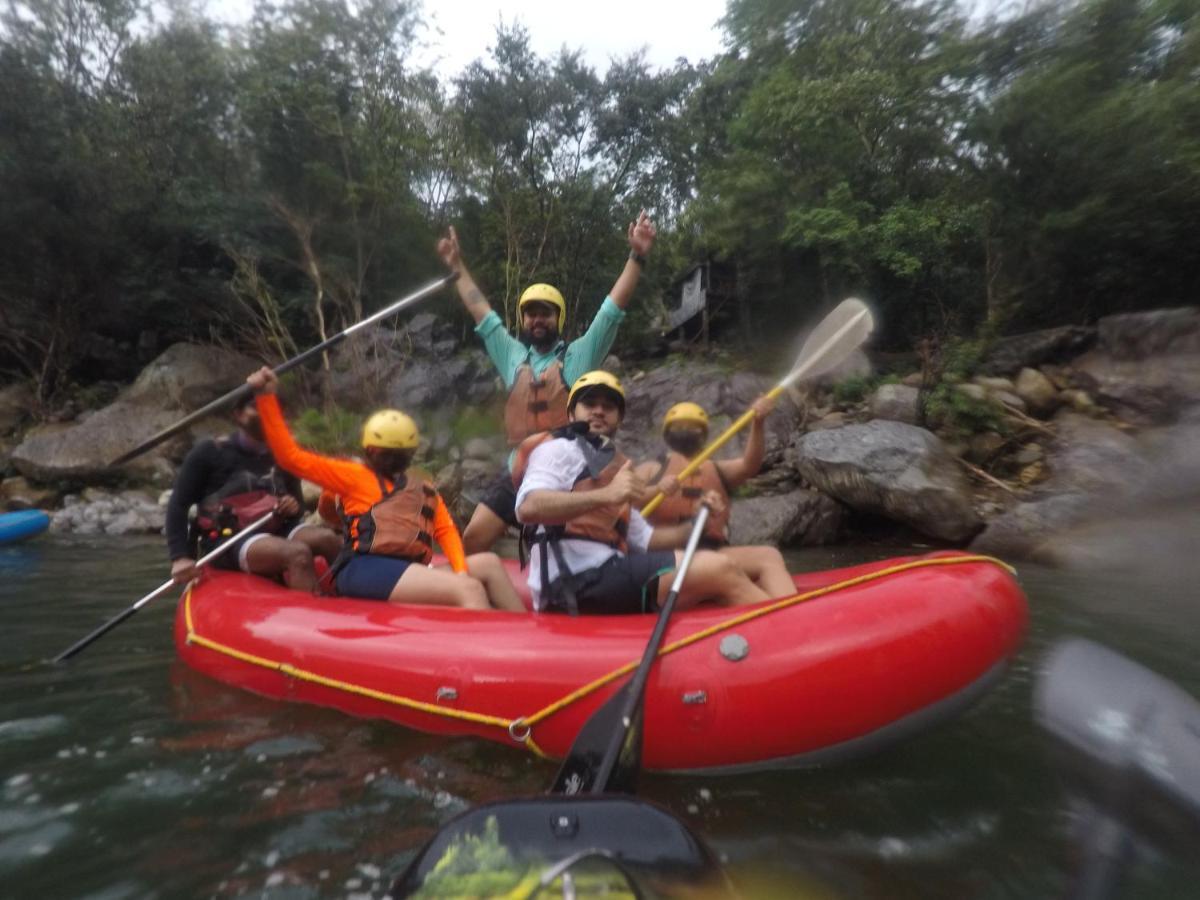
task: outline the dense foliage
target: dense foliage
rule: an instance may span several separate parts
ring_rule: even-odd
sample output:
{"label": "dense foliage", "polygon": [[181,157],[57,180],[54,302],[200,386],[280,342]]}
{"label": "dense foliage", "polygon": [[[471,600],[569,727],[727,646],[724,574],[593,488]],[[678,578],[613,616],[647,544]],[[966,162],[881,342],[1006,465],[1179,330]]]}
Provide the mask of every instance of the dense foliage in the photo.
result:
{"label": "dense foliage", "polygon": [[624,256],[624,225],[644,206],[657,218],[662,236],[624,340],[636,339],[689,263],[714,258],[735,271],[743,341],[771,341],[846,294],[861,294],[881,307],[887,345],[906,350],[915,340],[1087,320],[1110,312],[1194,302],[1200,247],[1188,231],[1200,212],[1200,0],[1082,0],[973,24],[951,0],[730,0],[724,24],[729,50],[715,59],[655,72],[636,55],[597,73],[575,52],[540,58],[520,28],[499,31],[491,54],[449,81],[410,64],[419,7],[394,0],[296,0],[260,5],[245,28],[222,29],[182,4],[164,9],[145,0],[13,0],[0,16],[0,370],[35,380],[43,401],[73,382],[126,377],[169,341],[186,338],[225,339],[274,359],[339,328],[440,271],[432,245],[447,223],[457,224],[469,260],[498,307],[511,317],[519,290],[535,279],[557,284],[582,324],[610,286]]}

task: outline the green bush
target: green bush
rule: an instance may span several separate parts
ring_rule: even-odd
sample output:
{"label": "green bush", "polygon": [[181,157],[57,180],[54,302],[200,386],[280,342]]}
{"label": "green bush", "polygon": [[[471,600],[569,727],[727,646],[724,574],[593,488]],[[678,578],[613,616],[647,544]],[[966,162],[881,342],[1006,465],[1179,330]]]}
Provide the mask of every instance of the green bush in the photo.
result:
{"label": "green bush", "polygon": [[364,416],[334,405],[327,414],[316,408],[308,408],[294,420],[293,429],[299,443],[320,453],[333,454],[346,454],[358,452]]}
{"label": "green bush", "polygon": [[833,385],[832,392],[834,398],[838,403],[845,404],[862,402],[877,384],[872,377],[856,376],[851,376]]}
{"label": "green bush", "polygon": [[931,426],[942,430],[954,438],[964,438],[979,432],[992,431],[1003,433],[1007,431],[1003,407],[999,402],[989,398],[981,400],[972,397],[951,383],[941,382],[925,398],[924,408],[926,419]]}

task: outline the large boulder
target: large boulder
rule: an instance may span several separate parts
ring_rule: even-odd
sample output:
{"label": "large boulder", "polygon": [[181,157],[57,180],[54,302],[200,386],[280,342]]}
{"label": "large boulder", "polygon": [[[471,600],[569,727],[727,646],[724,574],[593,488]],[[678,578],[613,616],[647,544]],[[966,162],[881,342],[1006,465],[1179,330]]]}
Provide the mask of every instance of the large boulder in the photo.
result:
{"label": "large boulder", "polygon": [[733,502],[731,513],[731,538],[738,545],[754,544],[811,546],[831,543],[840,537],[846,521],[846,510],[831,498],[814,491],[799,489],[785,494],[738,499]]}
{"label": "large boulder", "polygon": [[416,355],[392,371],[386,387],[386,403],[411,412],[443,410],[449,405],[486,402],[497,390],[498,380],[494,367],[484,352],[477,350],[468,350],[443,359]]}
{"label": "large boulder", "polygon": [[1183,307],[1109,316],[1101,319],[1098,325],[1098,348],[1116,359],[1137,361],[1160,355],[1200,354],[1200,307]]}
{"label": "large boulder", "polygon": [[[765,376],[743,371],[730,372],[713,363],[704,361],[676,360],[652,370],[624,378],[623,383],[627,396],[627,414],[620,433],[619,444],[627,455],[638,461],[659,458],[665,449],[661,436],[661,422],[668,408],[681,401],[696,402],[705,409],[710,418],[710,437],[716,437],[734,420],[745,412],[756,398],[770,389],[775,382]],[[794,403],[782,397],[767,422],[767,453],[784,448],[796,426],[798,416]],[[717,459],[739,456],[744,446],[745,431],[741,437],[733,439],[717,454]]]}
{"label": "large boulder", "polygon": [[[388,403],[417,412],[436,406],[438,402],[473,399],[465,395],[476,384],[459,381],[467,370],[479,369],[477,357],[484,355],[474,346],[464,355],[461,328],[431,313],[419,313],[401,327],[394,329],[386,324],[377,324],[354,334],[334,351],[331,363],[331,396],[338,405],[351,409],[363,411]],[[414,393],[406,402],[397,402],[396,396],[411,386]],[[493,388],[492,371],[486,385],[488,394]]]}
{"label": "large boulder", "polygon": [[967,540],[983,525],[972,506],[968,484],[956,459],[936,436],[926,430],[902,423],[878,420],[870,423],[808,433],[794,446],[793,463],[811,485],[860,512],[889,517],[936,539],[957,543]]}
{"label": "large boulder", "polygon": [[169,481],[172,474],[171,460],[199,435],[210,433],[219,419],[197,423],[190,432],[131,462],[119,472],[111,471],[109,462],[192,411],[242,384],[247,374],[259,365],[254,359],[222,348],[176,343],[151,363],[115,402],[91,414],[78,424],[47,426],[32,430],[12,453],[12,464],[24,475],[38,481],[78,480],[83,481],[130,477],[157,482]]}
{"label": "large boulder", "polygon": [[1056,437],[1053,449],[1046,460],[1050,476],[1044,486],[1045,490],[1057,493],[1078,492],[1124,493],[1141,485],[1149,474],[1145,452],[1136,439],[1108,423],[1073,412],[1063,412],[1054,420]]}
{"label": "large boulder", "polygon": [[1188,408],[1200,404],[1200,308],[1188,307],[1106,317],[1098,325],[1099,338],[1096,349],[1077,360],[1073,366],[1075,387],[1085,388],[1097,402],[1131,424],[1146,427],[1170,424],[1178,420]]}
{"label": "large boulder", "polygon": [[986,375],[1012,375],[1024,368],[1068,360],[1086,351],[1096,340],[1097,332],[1095,328],[1080,326],[1064,326],[999,338],[990,346],[980,370]]}
{"label": "large boulder", "polygon": [[1078,522],[1086,513],[1089,502],[1088,494],[1071,492],[1019,503],[987,523],[986,528],[969,544],[972,551],[1010,559],[1030,558],[1049,536]]}
{"label": "large boulder", "polygon": [[1078,416],[1059,415],[1056,446],[1048,459],[1052,475],[1040,488],[1038,495],[992,520],[970,549],[1016,558],[1027,557],[1050,563],[1136,570],[1169,569],[1191,560],[1167,549],[1194,543],[1200,507],[1200,457],[1194,451],[1200,439],[1200,420],[1144,433],[1136,439],[1111,426]]}

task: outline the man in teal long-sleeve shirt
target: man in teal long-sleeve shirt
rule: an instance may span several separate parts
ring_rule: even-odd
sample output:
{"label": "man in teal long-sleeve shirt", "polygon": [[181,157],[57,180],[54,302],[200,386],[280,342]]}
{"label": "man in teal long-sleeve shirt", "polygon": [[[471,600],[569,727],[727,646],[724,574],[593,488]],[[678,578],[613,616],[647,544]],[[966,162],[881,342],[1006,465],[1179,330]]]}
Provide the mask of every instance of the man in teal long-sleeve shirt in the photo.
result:
{"label": "man in teal long-sleeve shirt", "polygon": [[[438,245],[437,251],[450,270],[459,274],[456,286],[465,307],[476,323],[475,329],[509,392],[505,413],[505,430],[509,445],[514,448],[527,436],[568,424],[566,402],[570,385],[582,374],[599,368],[611,347],[655,239],[656,229],[644,210],[628,227],[629,256],[620,274],[584,335],[569,343],[561,339],[567,307],[560,292],[549,284],[533,284],[522,295],[518,304],[521,328],[519,338],[510,335],[463,263],[457,235],[452,227]],[[517,526],[514,508],[515,494],[508,462],[488,486],[462,537],[467,554],[485,552],[502,536],[507,526]]]}

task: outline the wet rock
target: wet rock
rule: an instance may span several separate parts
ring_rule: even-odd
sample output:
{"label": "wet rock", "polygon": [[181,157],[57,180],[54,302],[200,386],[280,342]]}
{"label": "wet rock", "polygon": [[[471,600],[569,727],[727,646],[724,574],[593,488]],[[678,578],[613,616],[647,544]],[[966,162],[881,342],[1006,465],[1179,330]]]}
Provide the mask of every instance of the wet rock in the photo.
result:
{"label": "wet rock", "polygon": [[1085,512],[1090,499],[1085,493],[1066,493],[1017,504],[1000,516],[991,520],[970,545],[971,551],[1012,559],[1027,558],[1049,535],[1078,521]]}
{"label": "wet rock", "polygon": [[987,375],[1011,375],[1023,368],[1068,360],[1086,351],[1096,340],[1096,329],[1082,326],[1065,326],[999,338],[992,344],[981,367],[982,372]]}
{"label": "wet rock", "polygon": [[30,509],[44,509],[52,506],[57,502],[58,492],[52,488],[30,484],[24,477],[12,477],[0,480],[0,509],[8,511]]}
{"label": "wet rock", "polygon": [[879,386],[872,395],[868,405],[872,416],[876,418],[916,424],[918,420],[919,389],[900,384],[885,384]]}
{"label": "wet rock", "polygon": [[814,491],[798,489],[785,494],[738,499],[733,502],[731,513],[731,536],[737,544],[755,544],[809,546],[831,543],[840,537],[847,517],[845,509],[831,498]]}
{"label": "wet rock", "polygon": [[1044,418],[1052,414],[1058,406],[1058,391],[1054,384],[1041,372],[1032,368],[1023,368],[1017,376],[1014,393],[1023,400],[1029,410],[1035,415]]}
{"label": "wet rock", "polygon": [[858,511],[886,516],[932,537],[952,542],[965,541],[982,526],[971,504],[969,488],[959,465],[936,436],[921,428],[897,422],[874,422],[805,434],[794,447],[793,464],[811,485]]}

